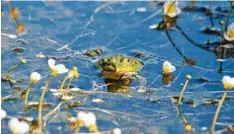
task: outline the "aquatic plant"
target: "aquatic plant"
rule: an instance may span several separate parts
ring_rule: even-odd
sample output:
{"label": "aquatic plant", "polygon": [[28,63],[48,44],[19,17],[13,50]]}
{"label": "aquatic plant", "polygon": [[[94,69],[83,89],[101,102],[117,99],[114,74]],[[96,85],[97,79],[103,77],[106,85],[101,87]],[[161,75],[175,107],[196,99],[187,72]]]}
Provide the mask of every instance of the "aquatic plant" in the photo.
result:
{"label": "aquatic plant", "polygon": [[71,83],[73,79],[74,78],[78,78],[79,76],[78,69],[76,67],[72,67],[72,68],[68,73],[68,78],[70,78],[70,79],[67,86],[66,90],[63,96],[61,97],[67,97],[71,84]]}
{"label": "aquatic plant", "polygon": [[191,129],[192,131],[192,126],[191,125],[187,120],[184,115],[181,108],[181,101],[185,90],[187,86],[190,79],[191,79],[191,75],[188,75],[187,74],[185,83],[181,91],[178,101],[178,109],[179,113],[183,120],[185,124],[185,129],[186,133],[190,133]]}
{"label": "aquatic plant", "polygon": [[164,4],[164,14],[172,18],[178,16],[181,12],[181,11],[178,6],[178,1],[166,1]]}
{"label": "aquatic plant", "polygon": [[24,106],[26,110],[28,106],[28,97],[31,89],[33,85],[34,84],[38,82],[41,78],[41,75],[37,72],[33,72],[32,74],[31,72],[30,78],[30,82],[29,86],[26,91],[25,95]]}
{"label": "aquatic plant", "polygon": [[230,89],[234,88],[234,78],[232,78],[229,76],[224,76],[222,80],[223,85],[225,90],[223,94],[223,95],[220,100],[214,116],[213,118],[212,125],[210,130],[210,134],[214,134],[215,130],[215,126],[217,119],[219,115],[220,110],[222,106],[222,104],[223,104],[229,90],[232,90]]}
{"label": "aquatic plant", "polygon": [[6,111],[2,109],[1,109],[0,113],[1,119],[4,119],[7,115]]}
{"label": "aquatic plant", "polygon": [[27,31],[26,27],[22,24],[19,22],[17,18],[20,16],[20,12],[18,8],[13,7],[13,9],[10,3],[10,1],[6,1],[10,14],[10,18],[15,21],[15,22],[17,25],[16,30],[19,36],[20,34],[20,36],[26,33]]}
{"label": "aquatic plant", "polygon": [[224,38],[229,41],[234,41],[234,23],[230,24],[230,26],[228,28],[227,33],[224,34]]}
{"label": "aquatic plant", "polygon": [[10,119],[8,123],[8,126],[10,130],[13,134],[23,134],[28,133],[30,129],[30,125],[25,120],[19,119],[15,117],[14,117]]}
{"label": "aquatic plant", "polygon": [[45,87],[43,89],[40,99],[38,111],[38,127],[39,133],[42,133],[42,109],[44,97],[49,85],[54,77],[55,77],[60,74],[62,74],[68,72],[68,69],[62,64],[55,65],[55,60],[53,59],[49,59],[48,62],[49,68],[50,66],[51,73],[50,77],[46,83]]}

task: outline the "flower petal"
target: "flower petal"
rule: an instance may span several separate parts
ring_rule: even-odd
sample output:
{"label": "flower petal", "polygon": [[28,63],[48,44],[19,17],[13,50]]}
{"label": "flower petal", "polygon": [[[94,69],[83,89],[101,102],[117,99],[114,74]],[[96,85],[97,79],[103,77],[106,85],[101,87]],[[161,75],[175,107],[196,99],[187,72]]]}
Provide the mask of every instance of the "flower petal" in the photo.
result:
{"label": "flower petal", "polygon": [[39,73],[35,72],[31,73],[30,77],[30,81],[34,83],[38,82],[41,78],[41,75]]}
{"label": "flower petal", "polygon": [[93,114],[95,113],[89,112],[87,113],[87,117],[85,121],[85,126],[88,127],[91,125],[95,125],[96,123],[96,116]]}
{"label": "flower petal", "polygon": [[180,13],[181,12],[179,8],[178,7],[178,1],[168,1],[164,3],[164,14],[170,16],[168,17],[173,17],[171,18],[178,16]]}
{"label": "flower petal", "polygon": [[17,127],[19,123],[19,120],[16,118],[14,117],[10,119],[8,123],[8,126],[11,132],[14,133],[18,133],[18,127]]}
{"label": "flower petal", "polygon": [[80,111],[77,116],[78,119],[84,121],[85,121],[87,117],[87,113],[86,113],[82,111]]}
{"label": "flower petal", "polygon": [[57,69],[58,74],[60,74],[65,73],[69,71],[63,64],[59,64],[55,66],[56,71]]}
{"label": "flower petal", "polygon": [[20,121],[20,123],[16,125],[18,125],[18,129],[19,133],[18,131],[19,134],[24,134],[28,132],[29,132],[30,128],[29,124],[25,121]]}
{"label": "flower petal", "polygon": [[5,118],[7,114],[5,110],[1,109],[0,113],[1,119]]}
{"label": "flower petal", "polygon": [[53,59],[49,59],[48,62],[48,64],[50,68],[54,68],[55,66],[55,60]]}
{"label": "flower petal", "polygon": [[231,80],[231,77],[229,76],[223,76],[222,81],[223,84],[227,83],[229,83],[227,82]]}
{"label": "flower petal", "polygon": [[171,66],[171,63],[169,61],[165,61],[163,64],[163,66]]}
{"label": "flower petal", "polygon": [[172,72],[176,71],[176,67],[172,65],[170,68],[171,73]]}

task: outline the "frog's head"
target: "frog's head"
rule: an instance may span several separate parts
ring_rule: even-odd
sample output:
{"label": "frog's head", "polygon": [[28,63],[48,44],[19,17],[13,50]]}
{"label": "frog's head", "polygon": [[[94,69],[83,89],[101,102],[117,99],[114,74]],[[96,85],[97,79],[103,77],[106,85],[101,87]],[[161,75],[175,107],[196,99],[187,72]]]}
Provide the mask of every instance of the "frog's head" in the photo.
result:
{"label": "frog's head", "polygon": [[142,69],[143,65],[143,64],[140,60],[130,57],[125,56],[121,54],[120,54],[109,57],[100,59],[97,63],[97,66],[102,70],[102,74],[105,78],[112,79],[118,79],[118,78],[126,75],[135,74]]}

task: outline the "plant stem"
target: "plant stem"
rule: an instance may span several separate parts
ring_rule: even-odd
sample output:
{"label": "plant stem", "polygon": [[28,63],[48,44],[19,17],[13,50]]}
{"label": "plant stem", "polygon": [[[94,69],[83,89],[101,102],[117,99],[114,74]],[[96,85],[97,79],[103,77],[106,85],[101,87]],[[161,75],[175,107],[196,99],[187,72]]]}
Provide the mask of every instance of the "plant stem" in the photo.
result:
{"label": "plant stem", "polygon": [[65,98],[67,96],[71,83],[74,77],[72,76],[70,79],[65,92]]}
{"label": "plant stem", "polygon": [[225,31],[227,31],[227,29],[229,21],[230,16],[232,12],[232,1],[230,1],[230,7],[229,5],[228,15],[225,22]]}
{"label": "plant stem", "polygon": [[176,29],[186,38],[189,42],[195,46],[207,51],[210,51],[208,50],[203,46],[202,45],[202,44],[195,43],[192,39],[190,39],[182,29],[177,25],[176,24]]}
{"label": "plant stem", "polygon": [[61,96],[63,92],[63,88],[65,83],[68,78],[68,76],[66,76],[62,82],[60,86],[60,94]]}
{"label": "plant stem", "polygon": [[184,92],[186,88],[189,81],[189,80],[187,77],[184,85],[181,91],[178,102],[178,106],[179,114],[180,114],[182,118],[186,125],[188,122],[186,118],[185,118],[182,112],[181,106],[181,102],[183,95]]}
{"label": "plant stem", "polygon": [[24,102],[24,106],[25,110],[25,112],[28,107],[28,99],[29,93],[33,85],[33,84],[34,83],[30,82],[29,86],[26,91]]}
{"label": "plant stem", "polygon": [[47,90],[48,86],[51,82],[54,77],[54,76],[51,75],[49,79],[46,83],[45,87],[43,89],[40,99],[38,113],[38,125],[39,133],[42,134],[42,114],[43,102],[45,94]]}
{"label": "plant stem", "polygon": [[21,62],[17,64],[8,69],[8,70],[4,76],[1,78],[5,78],[9,77],[9,73],[15,68],[21,65],[22,63]]}
{"label": "plant stem", "polygon": [[176,46],[174,42],[172,40],[169,34],[167,28],[166,30],[166,34],[169,40],[178,53],[183,57],[186,62],[187,60],[187,59],[183,54]]}
{"label": "plant stem", "polygon": [[224,41],[224,33],[223,24],[220,24],[221,32],[222,41]]}
{"label": "plant stem", "polygon": [[220,101],[219,102],[218,106],[215,113],[212,123],[211,130],[210,129],[210,134],[214,134],[215,129],[215,125],[219,114],[220,110],[225,99],[227,94],[227,90],[226,89]]}

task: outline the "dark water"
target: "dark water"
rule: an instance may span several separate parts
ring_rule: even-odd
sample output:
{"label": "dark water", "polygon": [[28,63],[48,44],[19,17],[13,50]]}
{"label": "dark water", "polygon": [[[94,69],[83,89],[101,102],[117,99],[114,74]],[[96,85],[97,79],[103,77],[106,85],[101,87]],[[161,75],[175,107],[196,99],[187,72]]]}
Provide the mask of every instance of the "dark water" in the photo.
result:
{"label": "dark water", "polygon": [[[1,71],[3,75],[9,67],[18,63],[21,56],[26,58],[28,62],[12,71],[11,76],[15,79],[23,81],[13,86],[26,89],[28,85],[30,72],[38,71],[44,77],[39,83],[33,86],[29,100],[32,101],[38,101],[41,94],[41,88],[44,84],[50,71],[47,64],[47,60],[35,56],[41,52],[46,55],[58,57],[57,62],[65,64],[69,68],[76,66],[81,74],[78,79],[74,80],[73,85],[87,91],[96,90],[90,96],[80,95],[76,95],[75,101],[81,101],[81,106],[70,109],[70,113],[74,116],[81,110],[90,111],[94,112],[97,117],[98,128],[102,131],[110,130],[117,127],[122,129],[123,133],[184,133],[184,126],[182,121],[177,112],[177,103],[171,103],[170,96],[178,96],[185,80],[185,75],[190,74],[192,77],[184,96],[186,100],[192,99],[197,105],[203,100],[212,99],[218,100],[224,91],[221,80],[224,75],[234,76],[234,68],[233,51],[229,53],[230,57],[222,65],[223,73],[218,73],[220,62],[215,61],[217,58],[214,52],[215,46],[210,46],[209,51],[195,46],[190,42],[177,30],[173,28],[169,32],[173,40],[182,53],[188,58],[194,58],[198,63],[194,66],[185,66],[183,63],[184,60],[170,43],[164,31],[153,30],[148,27],[161,21],[163,17],[162,7],[159,2],[114,2],[110,3],[104,2],[12,2],[12,6],[18,7],[22,13],[19,21],[27,27],[28,33],[22,37],[27,44],[16,42],[17,39],[12,39],[2,35],[2,66]],[[56,51],[62,46],[68,44],[68,48],[76,52],[82,52],[89,49],[100,47],[104,48],[104,52],[101,57],[109,56],[115,54],[120,53],[131,56],[132,52],[139,51],[144,53],[149,58],[141,59],[144,63],[144,67],[140,74],[146,81],[133,80],[130,86],[130,95],[108,93],[104,81],[95,65],[96,59],[87,59],[81,58],[79,54],[75,54],[65,49],[61,52]],[[211,19],[203,10],[183,11],[177,20],[177,24],[194,41],[201,44],[205,44],[209,39],[210,42],[222,40],[219,36],[206,34],[201,32],[204,28],[213,26],[220,31],[219,21],[226,19],[229,2],[212,2],[211,9],[214,15]],[[183,103],[182,108],[185,114],[194,129],[194,133],[208,133],[208,131],[200,132],[201,127],[208,127],[209,130],[214,113],[216,109],[216,105],[198,105],[196,107]],[[65,107],[62,107],[59,114],[48,123],[44,129],[45,133],[72,133],[73,131],[69,129],[64,115],[66,115]],[[226,123],[234,125],[233,111],[234,111],[233,91],[227,94],[232,98],[225,101],[218,120],[217,130],[224,128]],[[162,64],[166,59],[176,66],[177,70],[173,74],[176,78],[170,87],[165,87],[162,83],[161,69]],[[2,108],[7,111],[9,116],[24,117],[23,100],[16,100],[14,101],[7,101],[2,103]],[[2,33],[12,34],[16,34],[15,27],[15,23],[8,17],[9,13],[6,5],[3,1],[2,7],[6,15],[2,17]],[[14,91],[7,82],[2,82],[2,97],[12,94]],[[48,91],[44,101],[52,103],[55,107],[60,101]],[[55,79],[48,88],[58,88],[62,80],[65,75],[61,75]],[[9,133],[7,125],[8,119],[4,119],[1,124],[3,133]],[[196,2],[195,7],[208,7],[211,2]],[[145,86],[148,93],[140,93],[136,91],[138,86]],[[93,98],[102,98],[105,102],[101,104],[92,103]],[[179,7],[183,8],[191,5],[191,2],[179,2]],[[35,119],[37,118],[37,110],[33,110],[28,113]],[[20,53],[11,52],[13,48],[22,48],[24,51]],[[211,82],[205,83],[196,79],[200,77],[208,80]],[[140,7],[146,8],[146,12],[140,12],[136,10]],[[229,24],[234,21],[233,13],[229,19]],[[81,129],[81,132],[87,132],[87,129]],[[46,109],[43,116],[51,109]],[[71,58],[63,59],[71,54]],[[102,112],[104,109],[111,113]],[[58,131],[57,127],[63,127]]]}

